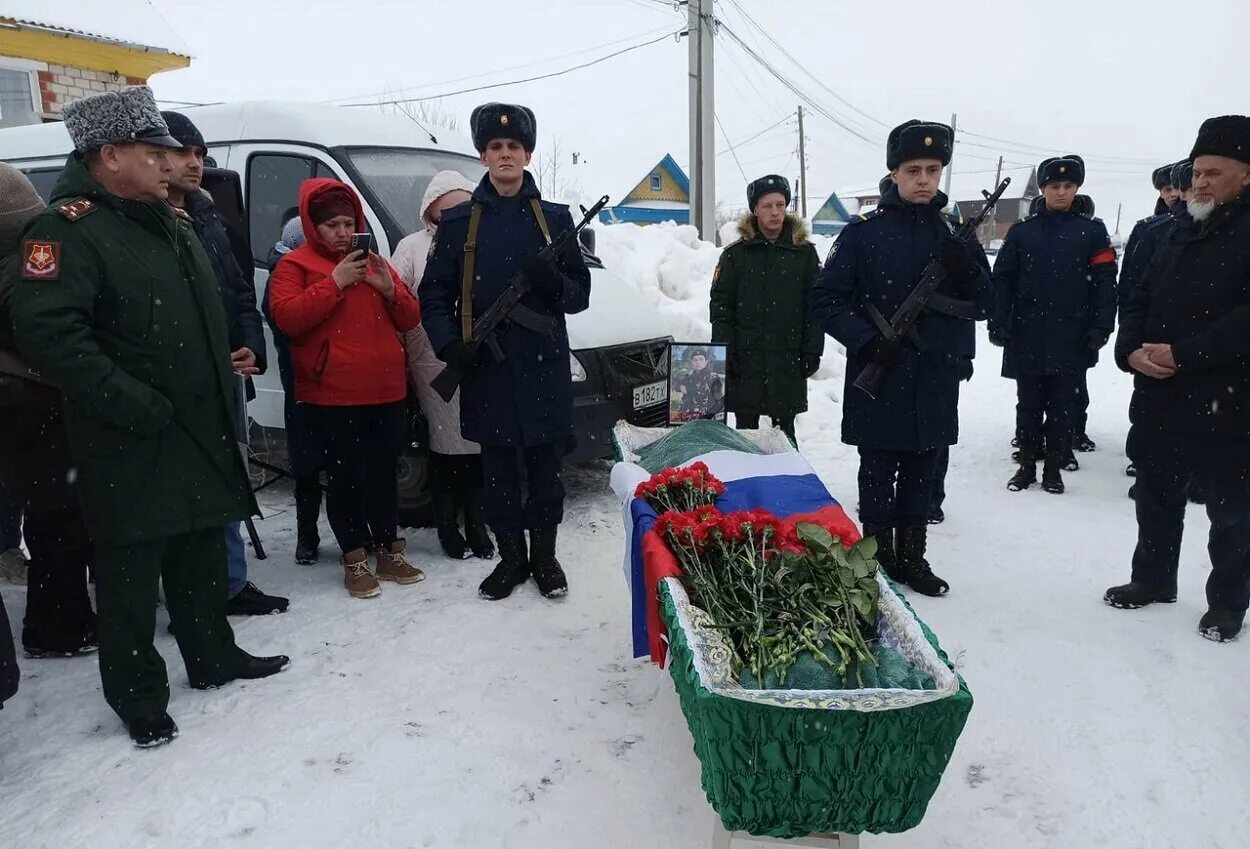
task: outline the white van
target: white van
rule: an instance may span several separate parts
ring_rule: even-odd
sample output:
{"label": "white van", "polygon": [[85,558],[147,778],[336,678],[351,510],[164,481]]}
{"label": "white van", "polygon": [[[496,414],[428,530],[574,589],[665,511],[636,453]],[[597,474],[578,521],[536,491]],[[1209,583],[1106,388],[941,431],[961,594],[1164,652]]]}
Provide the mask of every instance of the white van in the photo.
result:
{"label": "white van", "polygon": [[[399,240],[423,226],[418,217],[419,202],[431,176],[444,169],[458,170],[476,182],[485,171],[467,138],[437,129],[432,134],[406,118],[384,115],[372,109],[275,102],[248,102],[181,109],[199,128],[218,167],[236,172],[242,187],[243,226],[249,237],[259,304],[264,298],[270,253],[280,235],[285,215],[297,205],[299,184],[310,177],[334,177],[355,187],[364,201],[366,217],[382,255],[389,256]],[[666,421],[667,348],[670,338],[655,335],[662,324],[656,311],[593,257],[593,234],[582,241],[592,270],[591,309],[568,318],[578,446],[571,460],[612,456],[611,427],[620,418],[642,426],[659,426]],[[25,172],[47,200],[72,146],[63,125],[56,123],[0,130],[0,159]],[[283,428],[283,393],[267,326],[269,371],[256,379],[257,397],[249,406],[249,414],[263,429]],[[406,512],[424,500],[424,462],[415,454],[401,468],[401,500]]]}

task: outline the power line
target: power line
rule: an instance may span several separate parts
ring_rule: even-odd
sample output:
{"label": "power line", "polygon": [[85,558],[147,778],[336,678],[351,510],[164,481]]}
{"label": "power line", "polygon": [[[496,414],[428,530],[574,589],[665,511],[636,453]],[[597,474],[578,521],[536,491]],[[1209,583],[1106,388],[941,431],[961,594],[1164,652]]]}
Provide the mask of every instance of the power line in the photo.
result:
{"label": "power line", "polygon": [[[787,123],[790,119],[794,117],[793,114],[788,114],[779,121],[760,131],[748,138],[736,143],[731,143],[729,147],[717,153],[718,156],[733,151],[737,148],[748,144],[769,132]],[[726,138],[727,143],[729,138]]]}
{"label": "power line", "polygon": [[737,0],[727,0],[746,22],[758,32],[797,68],[824,90],[853,111],[872,122],[888,130],[891,126],[861,109],[834,90],[813,74],[749,14]]}
{"label": "power line", "polygon": [[680,36],[681,32],[677,31],[622,49],[590,61],[557,71],[521,79],[479,86],[433,95],[363,103],[343,104],[348,107],[393,105],[433,100],[553,78],[587,68],[657,43],[671,37]]}
{"label": "power line", "polygon": [[[728,148],[734,159],[734,160],[738,167],[744,183],[749,181],[733,147]],[[724,137],[727,143],[729,141],[728,136],[720,120],[719,115],[714,113],[714,118]]]}
{"label": "power line", "polygon": [[[349,100],[361,100],[378,96],[393,95],[490,77],[498,74],[540,66],[563,59],[581,56],[611,47],[660,34],[670,34],[671,28],[658,28],[578,50],[532,61],[465,76],[415,85],[363,94],[351,95],[324,101],[328,103],[342,103]],[[345,105],[375,105],[370,103]]]}
{"label": "power line", "polygon": [[[1052,154],[1057,152],[1058,148],[1051,148],[1024,143],[978,133],[961,128],[957,131],[961,134],[996,142],[1002,145],[1022,149],[1016,152],[1025,153]],[[1091,154],[1083,157],[1088,160],[1099,160],[1109,162],[1132,163],[1152,163],[1156,160],[1140,157],[1126,157],[1106,155]],[[965,141],[963,144],[986,148],[996,149],[991,146]]]}

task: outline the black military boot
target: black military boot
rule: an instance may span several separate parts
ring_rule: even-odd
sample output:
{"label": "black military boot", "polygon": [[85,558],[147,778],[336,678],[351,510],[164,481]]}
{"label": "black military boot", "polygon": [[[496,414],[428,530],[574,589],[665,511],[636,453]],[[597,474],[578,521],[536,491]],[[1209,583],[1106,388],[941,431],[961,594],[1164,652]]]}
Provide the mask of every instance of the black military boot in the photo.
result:
{"label": "black military boot", "polygon": [[1018,469],[1009,481],[1006,487],[1011,491],[1016,492],[1026,490],[1037,481],[1036,465],[1037,461],[1037,450],[1032,447],[1022,447],[1017,453]]}
{"label": "black military boot", "polygon": [[1111,587],[1104,593],[1104,602],[1110,606],[1120,609],[1137,609],[1153,603],[1175,603],[1177,594],[1175,585],[1159,587],[1132,581],[1130,583]]}
{"label": "black military boot", "polygon": [[322,492],[318,477],[314,475],[296,478],[295,494],[296,502],[297,538],[295,553],[296,564],[307,565],[317,562],[319,550],[318,518],[320,511]]}
{"label": "black military boot", "polygon": [[865,528],[865,535],[874,537],[877,542],[876,560],[887,576],[897,583],[906,583],[906,577],[899,568],[895,544],[895,530],[891,528],[883,528],[877,529]]}
{"label": "black military boot", "polygon": [[1230,642],[1236,639],[1242,630],[1245,613],[1211,608],[1200,618],[1199,629],[1200,635],[1209,640],[1217,642]]}
{"label": "black military boot", "polygon": [[469,547],[475,557],[485,560],[495,559],[495,547],[481,513],[481,504],[480,491],[475,489],[469,491],[463,495],[461,502],[464,511],[465,533]]}
{"label": "black military boot", "polygon": [[179,732],[176,722],[164,711],[137,718],[128,723],[128,731],[136,747],[143,748],[151,748],[168,743],[177,737]]}
{"label": "black military boot", "polygon": [[1046,456],[1043,468],[1042,488],[1047,492],[1054,494],[1062,494],[1066,489],[1060,472],[1064,468],[1063,455],[1059,453],[1051,453]]}
{"label": "black military boot", "polygon": [[1059,468],[1063,471],[1074,472],[1080,470],[1080,465],[1072,448],[1070,447],[1063,450],[1059,453]]}
{"label": "black military boot", "polygon": [[565,596],[569,590],[565,574],[556,556],[557,527],[530,530],[531,557],[530,562],[534,579],[542,595],[547,598],[557,598]]}
{"label": "black military boot", "polygon": [[927,547],[927,525],[920,525],[899,528],[897,532],[897,558],[899,571],[906,576],[906,583],[917,592],[928,596],[939,597],[948,593],[950,588],[947,582],[934,574],[925,556]]}
{"label": "black military boot", "polygon": [[466,541],[459,528],[459,505],[454,495],[449,492],[440,492],[433,495],[438,540],[446,556],[454,560],[463,560],[470,556]]}
{"label": "black military boot", "polygon": [[1085,453],[1096,451],[1096,443],[1083,431],[1075,433],[1073,447],[1076,452]]}
{"label": "black military boot", "polygon": [[479,596],[489,600],[501,600],[507,598],[516,587],[524,583],[529,578],[531,573],[524,532],[520,531],[495,533],[501,560],[491,573],[479,586]]}

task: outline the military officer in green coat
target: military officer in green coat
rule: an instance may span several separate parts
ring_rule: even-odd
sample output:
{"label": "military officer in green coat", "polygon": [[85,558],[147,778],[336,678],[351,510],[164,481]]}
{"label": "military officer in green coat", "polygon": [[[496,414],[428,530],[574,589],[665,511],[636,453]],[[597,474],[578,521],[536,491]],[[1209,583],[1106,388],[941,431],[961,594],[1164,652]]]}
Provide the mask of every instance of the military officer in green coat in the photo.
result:
{"label": "military officer in green coat", "polygon": [[86,521],[95,543],[101,677],[106,700],[125,722],[137,746],[153,746],[173,740],[178,729],[168,714],[169,687],[164,662],[153,644],[158,584],[163,578],[166,604],[192,688],[213,689],[234,679],[267,677],[289,666],[287,657],[256,658],[239,649],[227,620],[226,561],[223,526],[256,511],[233,428],[235,387],[226,323],[212,268],[190,222],[165,203],[171,166],[166,151],[177,147],[146,86],[95,96],[66,106],[63,118],[75,146],[46,209],[26,225],[8,282],[14,333],[22,356],[63,388],[67,426]]}
{"label": "military officer in green coat", "polygon": [[792,197],[789,183],[783,176],[771,175],[754,181],[746,188],[750,212],[739,221],[740,239],[724,249],[716,270],[710,298],[712,341],[728,345],[727,409],[734,414],[739,429],[758,429],[760,416],[766,415],[795,442],[795,416],[807,410],[807,380],[818,370],[825,340],[819,327],[812,322],[808,312],[808,294],[819,273],[819,259],[803,220],[786,212]]}

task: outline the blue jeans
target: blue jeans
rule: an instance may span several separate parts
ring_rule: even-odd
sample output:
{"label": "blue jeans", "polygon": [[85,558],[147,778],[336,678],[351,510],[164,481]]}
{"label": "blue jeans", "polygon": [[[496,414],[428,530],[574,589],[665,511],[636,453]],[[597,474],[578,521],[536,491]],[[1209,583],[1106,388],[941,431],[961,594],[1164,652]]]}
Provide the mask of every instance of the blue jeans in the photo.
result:
{"label": "blue jeans", "polygon": [[224,526],[227,561],[228,587],[228,597],[233,598],[243,589],[247,582],[247,562],[240,521]]}

